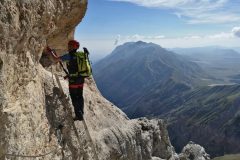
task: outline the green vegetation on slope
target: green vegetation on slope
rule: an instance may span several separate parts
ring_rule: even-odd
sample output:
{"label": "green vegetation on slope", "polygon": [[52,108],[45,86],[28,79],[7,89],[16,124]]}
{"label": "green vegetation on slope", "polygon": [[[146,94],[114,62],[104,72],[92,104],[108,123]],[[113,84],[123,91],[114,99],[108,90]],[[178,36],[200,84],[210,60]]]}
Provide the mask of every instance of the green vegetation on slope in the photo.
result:
{"label": "green vegetation on slope", "polygon": [[235,154],[237,155],[228,155],[220,157],[217,157],[212,160],[240,160],[240,154]]}
{"label": "green vegetation on slope", "polygon": [[185,144],[189,141],[193,141],[203,146],[211,156],[220,156],[226,153],[230,154],[240,152],[240,108],[240,85],[224,85],[226,86],[203,87],[191,90],[175,98],[181,98],[183,103],[179,104],[176,108],[162,114],[161,117],[164,117],[169,120],[169,132],[171,140],[177,151]]}

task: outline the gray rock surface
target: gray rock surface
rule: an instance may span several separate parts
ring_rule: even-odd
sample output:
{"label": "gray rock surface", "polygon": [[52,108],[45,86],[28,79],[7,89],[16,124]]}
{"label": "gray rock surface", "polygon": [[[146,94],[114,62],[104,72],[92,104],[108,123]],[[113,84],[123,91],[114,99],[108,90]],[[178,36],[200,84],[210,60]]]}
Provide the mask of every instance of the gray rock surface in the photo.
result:
{"label": "gray rock surface", "polygon": [[[41,74],[43,71],[39,62],[43,49],[48,42],[54,42],[54,38],[64,34],[61,39],[66,41],[72,34],[75,27],[80,21],[84,15],[86,10],[86,1],[71,0],[67,1],[63,0],[36,0],[32,1],[28,0],[0,0],[0,60],[1,64],[0,71],[1,74],[0,79],[0,122],[1,129],[0,134],[0,159],[4,159],[6,153],[26,155],[33,155],[46,153],[54,149],[56,145],[56,141],[49,141],[48,133],[49,125],[46,115],[44,85]],[[46,159],[54,159],[59,156],[58,153],[53,156],[46,156]],[[18,159],[13,157],[5,157],[7,159]],[[68,18],[73,15],[71,19]]]}
{"label": "gray rock surface", "polygon": [[[69,98],[61,94],[59,87],[53,74],[50,72],[51,68],[44,68],[39,62],[44,48],[48,45],[57,49],[58,52],[66,51],[67,40],[72,39],[75,27],[83,19],[87,6],[87,0],[19,0],[0,0],[0,88],[0,156],[0,160],[5,159],[13,160],[28,159],[50,160],[69,159],[73,160],[82,159],[89,160],[93,159],[108,160],[140,160],[179,159],[170,142],[166,128],[162,120],[149,120],[145,119],[133,120],[129,120],[124,113],[115,106],[102,97],[97,88],[93,79],[89,78],[86,82],[84,91],[85,105],[85,118],[88,130],[93,143],[90,141],[86,127],[83,122],[77,122],[73,123],[72,118],[73,111],[68,109],[71,104],[68,100]],[[62,78],[59,79],[64,90],[64,94],[68,95],[68,83]],[[59,67],[53,67],[54,73],[59,74]]]}
{"label": "gray rock surface", "polygon": [[181,160],[210,160],[210,155],[208,155],[205,151],[205,149],[201,146],[197,144],[196,144],[193,142],[188,142],[190,143],[186,145],[183,149],[181,154],[179,155],[180,159]]}

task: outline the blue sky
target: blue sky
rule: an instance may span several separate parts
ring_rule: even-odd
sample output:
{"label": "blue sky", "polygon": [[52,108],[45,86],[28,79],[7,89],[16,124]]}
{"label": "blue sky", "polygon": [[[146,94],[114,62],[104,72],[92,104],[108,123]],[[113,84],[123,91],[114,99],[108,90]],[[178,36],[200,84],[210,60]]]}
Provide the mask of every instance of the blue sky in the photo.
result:
{"label": "blue sky", "polygon": [[135,41],[142,40],[148,42],[152,42],[168,48],[175,47],[194,47],[215,45],[227,47],[238,47],[240,40],[240,1],[236,0],[89,0],[88,9],[86,15],[83,20],[78,26],[75,33],[75,38],[79,40],[83,46],[88,47],[91,52],[95,53],[95,57],[101,57],[109,53],[118,45],[130,41]]}

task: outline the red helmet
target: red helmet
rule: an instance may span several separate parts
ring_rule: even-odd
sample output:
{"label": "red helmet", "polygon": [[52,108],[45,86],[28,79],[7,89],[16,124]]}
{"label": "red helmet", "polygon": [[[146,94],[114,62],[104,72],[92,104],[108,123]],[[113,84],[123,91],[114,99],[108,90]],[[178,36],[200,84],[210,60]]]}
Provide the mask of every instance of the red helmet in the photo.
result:
{"label": "red helmet", "polygon": [[70,40],[68,43],[68,45],[71,45],[74,49],[78,49],[80,46],[79,42],[75,40]]}

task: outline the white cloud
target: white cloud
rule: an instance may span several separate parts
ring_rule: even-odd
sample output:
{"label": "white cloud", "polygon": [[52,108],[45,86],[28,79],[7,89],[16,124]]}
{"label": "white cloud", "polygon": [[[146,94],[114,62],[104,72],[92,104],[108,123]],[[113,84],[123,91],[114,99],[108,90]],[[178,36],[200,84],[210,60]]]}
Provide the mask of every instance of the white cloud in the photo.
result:
{"label": "white cloud", "polygon": [[235,34],[233,35],[240,38],[240,27],[235,27],[232,29],[232,33]]}
{"label": "white cloud", "polygon": [[212,35],[205,36],[207,37],[205,38],[216,39],[232,39],[238,37],[240,38],[240,27],[235,27],[230,31],[232,32],[224,32]]}
{"label": "white cloud", "polygon": [[119,41],[117,42],[122,43],[130,41],[140,41],[138,40],[146,41],[163,40],[170,40],[168,39],[176,40],[180,40],[178,39],[185,40],[205,40],[207,39],[212,40],[216,39],[221,40],[233,39],[237,37],[238,34],[240,37],[240,27],[234,27],[231,32],[223,32],[215,34],[202,36],[198,35],[189,35],[181,37],[167,37],[163,35],[150,36],[146,36],[138,34],[125,36],[118,35],[117,37],[121,37],[122,38],[117,40]]}
{"label": "white cloud", "polygon": [[152,36],[154,37],[149,36],[151,37],[145,37],[148,39],[162,39],[166,37],[163,35],[158,35],[156,36]]}
{"label": "white cloud", "polygon": [[141,6],[152,7],[169,8],[178,8],[182,7],[191,9],[194,8],[199,8],[197,9],[205,8],[210,9],[218,7],[227,2],[228,0],[192,0],[111,0],[114,1],[129,2],[134,3]]}
{"label": "white cloud", "polygon": [[221,33],[212,35],[206,36],[206,38],[215,39],[229,39],[234,38],[234,36],[231,32],[227,33],[223,32]]}
{"label": "white cloud", "polygon": [[[90,52],[93,59],[99,59],[103,57],[112,52],[113,49],[118,45],[122,44],[126,42],[135,42],[141,40],[146,42],[150,42],[158,44],[165,48],[180,47],[196,47],[207,46],[216,45],[226,47],[234,47],[239,46],[240,31],[240,27],[234,27],[233,29],[228,32],[224,32],[208,35],[203,36],[199,35],[188,35],[181,37],[170,37],[162,35],[149,35],[151,36],[145,35],[136,34],[132,35],[117,35],[116,38],[108,39],[98,39],[94,40],[88,39],[80,39],[80,37],[77,37],[78,40],[81,41],[81,45],[88,48]],[[114,39],[115,43],[113,44]]]}
{"label": "white cloud", "polygon": [[213,34],[203,36],[197,35],[189,35],[181,37],[169,37],[161,35],[151,36],[140,35],[138,34],[125,36],[121,36],[121,41],[120,39],[119,44],[123,44],[123,43],[131,41],[135,42],[141,40],[143,41],[156,43],[161,45],[164,47],[197,47],[201,46],[218,45],[224,46],[226,47],[237,46],[239,42],[240,32],[240,27],[234,27],[231,31],[227,32],[224,32]]}
{"label": "white cloud", "polygon": [[138,34],[134,34],[136,35],[126,37],[129,39],[140,40],[145,38],[145,37]]}
{"label": "white cloud", "polygon": [[182,38],[184,39],[201,39],[202,37],[197,35],[193,35],[191,36],[186,36]]}
{"label": "white cloud", "polygon": [[118,44],[121,39],[121,35],[117,35],[116,39],[115,40],[114,45],[118,45]]}
{"label": "white cloud", "polygon": [[194,24],[203,23],[220,23],[235,22],[240,21],[239,8],[234,6],[236,6],[240,5],[240,2],[234,2],[230,0],[112,0],[110,1],[128,2],[136,4],[142,6],[156,8],[164,8],[171,9],[175,10],[173,11],[176,16],[181,19],[185,19],[188,23]]}
{"label": "white cloud", "polygon": [[125,36],[121,36],[121,40],[126,41],[133,41],[144,40],[159,39],[163,39],[166,37],[163,35],[149,36],[139,35],[141,34],[134,34],[136,35],[127,36],[123,37]]}

